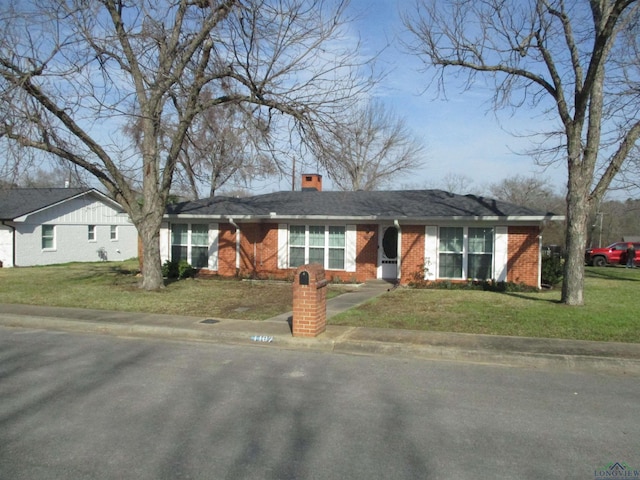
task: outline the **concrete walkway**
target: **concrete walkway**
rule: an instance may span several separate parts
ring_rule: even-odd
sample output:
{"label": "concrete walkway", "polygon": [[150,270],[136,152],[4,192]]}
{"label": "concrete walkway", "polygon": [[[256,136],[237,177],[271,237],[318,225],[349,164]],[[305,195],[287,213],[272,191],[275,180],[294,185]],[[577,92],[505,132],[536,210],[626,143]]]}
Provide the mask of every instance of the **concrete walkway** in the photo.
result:
{"label": "concrete walkway", "polygon": [[[82,333],[170,339],[180,341],[199,341],[270,348],[302,349],[347,354],[381,354],[439,360],[494,364],[512,366],[593,371],[640,376],[640,344],[636,344],[462,334],[328,325],[325,333],[315,338],[292,337],[290,325],[291,312],[263,321],[253,321],[67,308],[6,304],[0,304],[0,326],[36,329],[47,329]],[[383,282],[372,282],[327,301],[327,316],[330,317],[387,292],[393,286]]]}
{"label": "concrete walkway", "polygon": [[[349,309],[357,306],[384,293],[393,289],[394,285],[383,280],[376,280],[362,284],[356,289],[342,294],[327,300],[326,313],[327,319],[332,317]],[[284,321],[291,324],[293,312],[287,312],[266,320],[275,322]]]}

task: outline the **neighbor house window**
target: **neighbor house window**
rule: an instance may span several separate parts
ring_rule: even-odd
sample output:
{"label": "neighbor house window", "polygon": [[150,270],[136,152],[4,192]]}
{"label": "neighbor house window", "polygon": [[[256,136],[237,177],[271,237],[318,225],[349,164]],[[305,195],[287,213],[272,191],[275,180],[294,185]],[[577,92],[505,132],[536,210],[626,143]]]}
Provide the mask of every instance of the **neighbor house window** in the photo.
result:
{"label": "neighbor house window", "polygon": [[196,224],[173,224],[171,232],[171,257],[172,261],[186,260],[193,268],[206,268],[208,264],[209,236],[208,225]]}
{"label": "neighbor house window", "polygon": [[55,226],[51,225],[42,225],[42,249],[46,249],[51,250],[55,248]]}
{"label": "neighbor house window", "polygon": [[111,225],[110,228],[110,240],[117,240],[118,238],[118,233],[117,226],[115,225]]}
{"label": "neighbor house window", "polygon": [[294,268],[307,263],[320,263],[325,269],[336,270],[345,270],[345,226],[309,226],[293,225],[289,227],[289,267]]}
{"label": "neighbor house window", "polygon": [[440,229],[439,248],[439,271],[438,276],[441,278],[462,278],[464,229],[460,227],[443,227]]}
{"label": "neighbor house window", "polygon": [[439,278],[484,280],[492,278],[493,272],[494,238],[494,229],[481,227],[441,227],[439,237],[439,257],[438,274]]}
{"label": "neighbor house window", "polygon": [[96,226],[94,225],[88,225],[88,241],[92,242],[95,241],[96,241]]}

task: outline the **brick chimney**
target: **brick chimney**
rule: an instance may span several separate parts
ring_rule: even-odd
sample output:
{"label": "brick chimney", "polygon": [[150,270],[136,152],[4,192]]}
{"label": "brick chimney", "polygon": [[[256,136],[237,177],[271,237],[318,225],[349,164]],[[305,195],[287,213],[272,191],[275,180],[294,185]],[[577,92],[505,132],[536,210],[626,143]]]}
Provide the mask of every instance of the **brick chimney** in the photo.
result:
{"label": "brick chimney", "polygon": [[301,187],[302,191],[322,191],[322,175],[318,174],[302,174],[302,180]]}

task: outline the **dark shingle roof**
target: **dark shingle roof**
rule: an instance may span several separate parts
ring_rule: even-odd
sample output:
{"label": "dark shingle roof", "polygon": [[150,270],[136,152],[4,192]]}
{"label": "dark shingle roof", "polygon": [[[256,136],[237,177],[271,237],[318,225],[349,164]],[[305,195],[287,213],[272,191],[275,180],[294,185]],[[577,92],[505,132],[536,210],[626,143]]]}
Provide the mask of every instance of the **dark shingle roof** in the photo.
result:
{"label": "dark shingle roof", "polygon": [[88,191],[87,189],[79,188],[19,188],[17,189],[0,189],[0,220],[11,220],[65,200],[76,196]]}
{"label": "dark shingle roof", "polygon": [[244,198],[216,197],[168,206],[166,213],[170,215],[219,216],[268,216],[273,213],[280,217],[313,216],[340,217],[370,217],[391,219],[408,218],[486,217],[545,216],[547,213],[487,198],[470,195],[458,195],[438,190],[407,190],[403,191],[386,191],[326,192],[310,191],[280,192]]}

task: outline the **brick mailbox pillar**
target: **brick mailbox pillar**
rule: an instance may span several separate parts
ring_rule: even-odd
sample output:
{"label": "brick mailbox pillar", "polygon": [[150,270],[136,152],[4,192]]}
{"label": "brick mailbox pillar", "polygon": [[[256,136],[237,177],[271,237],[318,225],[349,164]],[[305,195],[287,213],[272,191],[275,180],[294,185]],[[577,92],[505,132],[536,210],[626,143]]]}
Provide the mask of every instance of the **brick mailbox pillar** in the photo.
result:
{"label": "brick mailbox pillar", "polygon": [[294,281],[293,288],[293,310],[292,331],[293,337],[314,337],[325,331],[326,327],[326,291],[327,281],[325,278],[325,272],[321,265],[317,264],[309,264],[298,267]]}

